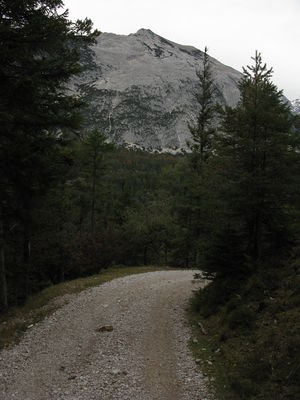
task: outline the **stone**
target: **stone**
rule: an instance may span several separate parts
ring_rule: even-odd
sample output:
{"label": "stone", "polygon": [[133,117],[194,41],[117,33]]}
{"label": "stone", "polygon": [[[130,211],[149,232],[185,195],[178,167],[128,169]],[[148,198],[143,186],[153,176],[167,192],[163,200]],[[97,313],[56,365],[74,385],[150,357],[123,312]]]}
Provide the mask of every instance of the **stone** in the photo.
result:
{"label": "stone", "polygon": [[199,320],[198,325],[200,328],[203,335],[207,335],[207,332],[202,323],[201,323]]}
{"label": "stone", "polygon": [[121,372],[121,370],[119,369],[114,369],[110,372],[114,375],[119,375]]}
{"label": "stone", "polygon": [[102,326],[96,330],[98,331],[96,332],[112,332],[113,330],[113,326],[109,325],[105,325],[107,326]]}

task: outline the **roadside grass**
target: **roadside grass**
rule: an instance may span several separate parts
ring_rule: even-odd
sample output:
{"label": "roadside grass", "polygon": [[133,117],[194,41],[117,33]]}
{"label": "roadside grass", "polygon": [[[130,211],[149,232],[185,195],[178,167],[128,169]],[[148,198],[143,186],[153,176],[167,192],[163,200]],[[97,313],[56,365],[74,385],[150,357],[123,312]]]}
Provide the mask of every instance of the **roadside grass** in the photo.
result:
{"label": "roadside grass", "polygon": [[287,268],[271,283],[266,284],[264,278],[256,276],[241,285],[239,292],[215,309],[210,310],[207,301],[214,289],[212,284],[196,293],[191,302],[188,312],[188,317],[192,328],[193,336],[190,346],[201,370],[213,386],[219,400],[291,400],[300,399],[300,278],[299,271],[292,271]]}
{"label": "roadside grass", "polygon": [[70,298],[68,295],[76,294],[88,288],[98,286],[106,282],[129,275],[165,270],[170,269],[169,267],[138,266],[136,267],[115,267],[104,270],[96,275],[77,279],[50,286],[38,293],[30,297],[23,306],[13,308],[0,317],[0,349],[10,346],[19,342],[24,333],[35,324],[51,314],[63,305],[67,303]]}

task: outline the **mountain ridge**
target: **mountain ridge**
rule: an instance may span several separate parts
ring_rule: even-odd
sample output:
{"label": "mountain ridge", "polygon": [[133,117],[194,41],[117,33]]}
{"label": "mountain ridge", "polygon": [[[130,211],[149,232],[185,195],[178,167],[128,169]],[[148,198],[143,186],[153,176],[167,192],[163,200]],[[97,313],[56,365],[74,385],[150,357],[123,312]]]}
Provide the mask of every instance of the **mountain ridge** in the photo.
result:
{"label": "mountain ridge", "polygon": [[[113,142],[132,148],[138,148],[150,151],[175,153],[188,150],[187,141],[191,138],[188,125],[197,115],[197,104],[195,100],[195,93],[199,90],[200,86],[196,71],[202,68],[203,52],[195,47],[175,43],[156,34],[149,29],[141,28],[137,32],[126,35],[120,35],[112,33],[102,33],[93,47],[92,52],[91,70],[83,74],[75,83],[75,88],[83,94],[90,105],[87,115],[87,126],[99,127]],[[240,96],[237,84],[242,75],[239,71],[223,64],[215,58],[210,57],[212,70],[216,91],[216,100],[223,105],[234,106],[238,101]]]}

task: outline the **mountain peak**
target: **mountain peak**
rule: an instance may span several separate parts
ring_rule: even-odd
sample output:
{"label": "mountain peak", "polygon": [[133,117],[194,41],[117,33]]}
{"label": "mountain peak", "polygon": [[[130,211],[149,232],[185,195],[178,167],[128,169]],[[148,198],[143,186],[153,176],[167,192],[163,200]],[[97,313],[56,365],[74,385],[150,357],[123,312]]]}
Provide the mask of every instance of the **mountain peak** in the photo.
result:
{"label": "mountain peak", "polygon": [[146,36],[144,35],[156,36],[156,34],[152,31],[149,29],[142,28],[138,30],[135,34],[135,35],[139,35]]}
{"label": "mountain peak", "polygon": [[[82,76],[80,82],[81,86],[92,100],[90,103],[93,110],[90,120],[91,127],[95,124],[114,141],[135,147],[149,150],[175,152],[187,149],[187,140],[191,140],[188,124],[197,114],[197,105],[193,94],[199,90],[199,80],[196,74],[197,69],[201,68],[202,52],[194,47],[181,45],[171,41],[147,29],[143,28],[129,35],[117,35],[108,33],[100,35],[94,48],[94,69]],[[222,104],[232,106],[236,104],[240,95],[237,84],[241,76],[239,72],[212,59],[212,68],[216,86],[216,100]]]}

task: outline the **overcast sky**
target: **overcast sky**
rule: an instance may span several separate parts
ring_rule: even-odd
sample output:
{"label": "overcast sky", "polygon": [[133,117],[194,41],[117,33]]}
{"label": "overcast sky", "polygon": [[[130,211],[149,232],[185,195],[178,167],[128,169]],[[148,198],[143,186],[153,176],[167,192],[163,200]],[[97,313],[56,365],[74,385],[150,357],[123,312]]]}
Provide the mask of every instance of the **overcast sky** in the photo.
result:
{"label": "overcast sky", "polygon": [[181,44],[192,45],[202,50],[207,45],[211,56],[215,57],[221,62],[240,70],[249,62],[256,49],[260,51],[265,62],[274,69],[273,79],[279,89],[283,89],[286,96],[290,99],[300,98],[300,0],[151,0],[65,0],[65,5],[69,10],[70,19],[89,17],[93,20],[95,27],[104,32],[110,32],[121,34],[135,33],[139,28],[146,28],[168,39]]}

